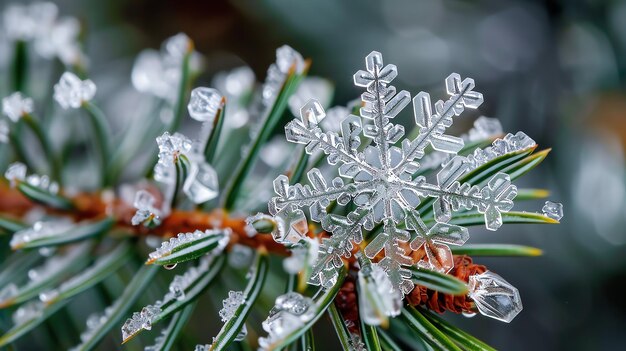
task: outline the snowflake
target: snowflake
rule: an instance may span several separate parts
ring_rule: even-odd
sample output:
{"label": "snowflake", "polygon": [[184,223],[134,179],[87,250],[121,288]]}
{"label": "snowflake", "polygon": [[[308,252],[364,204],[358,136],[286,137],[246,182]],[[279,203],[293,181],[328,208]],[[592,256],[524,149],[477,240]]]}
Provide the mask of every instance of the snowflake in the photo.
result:
{"label": "snowflake", "polygon": [[[449,245],[463,245],[468,238],[468,229],[448,223],[454,210],[475,208],[484,215],[487,229],[496,230],[502,223],[501,213],[511,210],[517,191],[506,174],[498,172],[483,186],[460,183],[459,178],[471,170],[471,166],[465,157],[455,155],[464,147],[463,139],[445,134],[446,130],[465,109],[479,107],[483,100],[482,94],[474,91],[474,80],[453,73],[444,80],[450,99],[432,104],[428,93],[421,92],[413,98],[413,108],[419,135],[412,140],[404,138],[404,127],[389,122],[411,102],[409,91],[397,91],[390,83],[397,75],[396,65],[384,65],[380,52],[372,52],[366,58],[366,70],[360,70],[354,76],[355,85],[367,89],[361,96],[363,105],[358,116],[350,114],[343,119],[340,132],[324,131],[317,125],[326,115],[318,101],[311,100],[301,108],[301,118],[289,122],[285,128],[288,141],[306,145],[306,151],[311,154],[319,150],[325,153],[329,164],[338,166],[338,175],[329,183],[318,169],[314,168],[307,173],[309,184],[290,184],[288,178],[282,174],[274,180],[274,188],[277,195],[270,201],[269,212],[276,216],[288,216],[304,207],[309,207],[311,220],[318,222],[331,236],[323,240],[310,283],[327,287],[336,282],[339,267],[343,266],[342,257],[350,257],[354,243],[361,243],[364,237],[363,230],[371,231],[372,235],[364,250],[365,255],[372,259],[379,256],[379,266],[384,269],[396,289],[407,295],[414,287],[408,266],[417,264],[407,255],[407,250],[424,250],[424,257],[417,265],[421,267],[446,272],[452,269]],[[424,176],[414,176],[420,167],[419,161],[430,145],[434,150],[454,155],[438,172],[435,184],[429,183]],[[434,225],[428,225],[415,208],[429,198],[433,199]],[[340,206],[351,205],[353,210],[345,216],[327,210],[334,200]],[[362,136],[367,142],[362,147]]]}

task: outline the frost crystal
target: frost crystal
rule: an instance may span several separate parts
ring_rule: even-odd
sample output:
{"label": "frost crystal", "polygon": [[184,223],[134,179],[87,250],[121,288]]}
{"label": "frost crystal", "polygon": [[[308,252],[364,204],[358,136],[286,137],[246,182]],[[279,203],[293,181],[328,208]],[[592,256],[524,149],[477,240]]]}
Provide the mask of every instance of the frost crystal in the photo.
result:
{"label": "frost crystal", "polygon": [[123,341],[143,330],[150,330],[152,325],[153,320],[157,317],[159,313],[173,302],[179,300],[185,300],[185,291],[207,272],[212,261],[212,256],[206,256],[201,258],[198,266],[189,268],[184,274],[175,276],[169,286],[168,291],[165,295],[162,300],[156,301],[153,305],[149,305],[143,308],[140,312],[136,312],[128,319],[121,328]]}
{"label": "frost crystal", "polygon": [[201,345],[200,344],[195,346],[194,351],[209,351],[211,346],[212,345],[207,344]]}
{"label": "frost crystal", "polygon": [[276,300],[276,304],[271,310],[267,319],[262,324],[263,329],[268,333],[267,337],[259,339],[259,344],[262,349],[268,349],[274,341],[278,340],[287,335],[291,332],[299,328],[312,319],[315,315],[315,304],[311,298],[305,297],[300,294],[294,292],[290,292],[280,296]]}
{"label": "frost crystal", "polygon": [[[103,325],[107,322],[112,315],[114,311],[118,308],[121,303],[120,298],[111,305],[105,308],[105,310],[101,313],[94,313],[89,316],[86,321],[86,328],[80,336],[81,342],[84,343],[91,339],[99,329]],[[81,344],[70,349],[70,351],[77,351],[81,349]]]}
{"label": "frost crystal", "polygon": [[518,290],[500,276],[490,271],[487,271],[481,274],[470,276],[468,284],[469,291],[468,295],[474,302],[478,310],[482,315],[509,323],[522,309],[522,302]]}
{"label": "frost crystal", "polygon": [[193,142],[185,136],[179,133],[170,134],[167,132],[156,138],[159,149],[159,159],[154,169],[156,180],[169,186],[168,195],[173,195],[176,178],[176,164],[181,156],[185,156],[186,160],[190,162],[189,169],[189,173],[183,184],[183,191],[192,202],[197,203],[202,203],[215,198],[218,194],[219,187],[217,174],[212,166],[205,162],[203,155],[199,153]]}
{"label": "frost crystal", "polygon": [[262,89],[262,102],[264,106],[271,106],[277,97],[279,92],[285,81],[289,72],[292,67],[295,69],[295,73],[299,73],[303,72],[305,65],[304,60],[298,52],[292,48],[286,45],[284,45],[276,50],[276,62],[270,66],[267,73],[267,77]]}
{"label": "frost crystal", "polygon": [[[131,78],[132,84],[138,91],[150,94],[169,101],[173,102],[176,96],[176,92],[179,86],[182,75],[182,67],[184,56],[194,46],[191,41],[184,33],[181,33],[169,38],[163,43],[160,51],[150,49],[142,51],[136,59],[132,69]],[[192,52],[190,64],[192,70],[197,69],[199,59],[196,53]]]}
{"label": "frost crystal", "polygon": [[156,199],[152,194],[145,190],[140,190],[136,193],[133,205],[137,210],[135,214],[131,220],[132,225],[138,225],[143,223],[147,226],[156,225],[160,224],[160,211],[154,207]]}
{"label": "frost crystal", "polygon": [[79,108],[86,102],[90,101],[95,96],[96,90],[96,86],[90,79],[82,80],[72,72],[65,72],[61,77],[58,83],[54,87],[54,98],[59,105],[64,109],[75,108]]}
{"label": "frost crystal", "polygon": [[481,116],[475,120],[473,128],[468,131],[467,140],[472,141],[478,141],[490,138],[504,133],[501,125],[498,119]]}
{"label": "frost crystal", "polygon": [[359,290],[359,298],[360,314],[366,324],[373,325],[379,325],[383,323],[383,317],[381,313],[387,316],[394,317],[400,314],[402,306],[402,295],[393,285],[383,269],[376,264],[367,263],[362,267],[358,274]]}
{"label": "frost crystal", "polygon": [[212,123],[216,116],[218,110],[223,107],[222,102],[223,97],[221,95],[217,90],[210,88],[200,87],[192,90],[189,104],[188,105],[188,111],[191,117],[196,120],[202,122],[207,122]]}
{"label": "frost crystal", "polygon": [[557,203],[550,201],[546,201],[545,204],[542,209],[543,214],[548,217],[555,220],[560,221],[563,216],[563,206],[561,203]]}
{"label": "frost crystal", "polygon": [[[412,101],[408,91],[397,91],[390,83],[397,75],[396,65],[384,65],[381,53],[373,52],[366,57],[366,70],[360,70],[354,76],[355,85],[367,89],[361,96],[363,106],[360,110],[360,116],[348,115],[342,120],[340,133],[320,129],[317,124],[325,114],[314,102],[309,102],[301,111],[300,119],[294,119],[285,126],[287,141],[306,145],[307,152],[324,151],[329,165],[338,165],[339,176],[328,182],[319,170],[314,168],[308,172],[309,184],[290,185],[287,176],[281,175],[273,182],[277,196],[270,201],[269,212],[280,218],[294,216],[300,220],[304,216],[300,208],[308,207],[312,221],[317,221],[332,236],[323,240],[310,282],[315,285],[330,286],[337,280],[337,269],[343,265],[341,257],[349,257],[354,244],[363,241],[362,230],[380,229],[364,249],[365,255],[371,259],[383,252],[379,265],[387,274],[394,287],[405,294],[414,289],[406,266],[415,264],[405,251],[409,248],[413,250],[425,249],[426,255],[420,262],[420,266],[443,271],[450,270],[452,263],[449,245],[462,245],[468,238],[467,228],[447,223],[452,218],[452,211],[475,208],[484,215],[487,229],[496,230],[502,223],[501,213],[511,210],[517,190],[505,173],[497,173],[482,186],[459,182],[459,178],[471,170],[466,157],[455,156],[442,167],[433,184],[416,174],[427,147],[449,154],[456,155],[464,145],[463,139],[445,134],[446,130],[465,109],[479,107],[483,100],[482,94],[474,91],[474,81],[454,73],[445,79],[446,89],[451,98],[432,103],[429,94],[422,92],[413,97],[413,109],[419,133],[414,139],[404,138],[404,127],[389,122]],[[434,198],[435,225],[427,225],[415,208],[422,202],[430,203]],[[332,200],[343,206],[351,202],[356,208],[346,216],[326,212]],[[514,147],[523,147],[531,141],[521,136],[510,136],[508,142]],[[362,136],[372,143],[361,148]]]}
{"label": "frost crystal", "polygon": [[27,114],[33,113],[34,108],[34,104],[32,99],[28,97],[23,96],[20,92],[15,92],[10,95],[2,99],[2,109],[4,114],[8,116],[11,121],[16,122],[22,117]]}
{"label": "frost crystal", "polygon": [[66,234],[69,230],[75,227],[70,221],[64,220],[57,220],[55,221],[37,221],[32,227],[20,230],[14,233],[11,239],[10,244],[13,249],[16,249],[32,241]]}
{"label": "frost crystal", "polygon": [[221,318],[222,322],[226,322],[230,320],[234,315],[237,308],[241,305],[245,303],[245,299],[244,295],[242,291],[229,291],[228,298],[224,299],[222,303],[223,303],[223,308],[219,311],[219,315]]}
{"label": "frost crystal", "polygon": [[16,186],[17,182],[24,181],[27,173],[27,168],[24,164],[19,162],[11,163],[8,168],[5,172],[4,177],[9,180],[12,187]]}

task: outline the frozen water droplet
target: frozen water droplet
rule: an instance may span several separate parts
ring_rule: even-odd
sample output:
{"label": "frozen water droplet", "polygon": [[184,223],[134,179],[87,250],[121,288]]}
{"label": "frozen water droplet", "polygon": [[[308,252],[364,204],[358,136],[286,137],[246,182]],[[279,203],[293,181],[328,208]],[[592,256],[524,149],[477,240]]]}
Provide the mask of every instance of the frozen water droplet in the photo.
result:
{"label": "frozen water droplet", "polygon": [[468,295],[474,302],[478,310],[482,315],[509,323],[522,309],[521,299],[518,290],[500,276],[489,271],[487,271],[481,274],[470,276],[468,284],[469,291]]}
{"label": "frozen water droplet", "polygon": [[558,221],[562,219],[563,215],[563,206],[561,203],[557,203],[550,201],[546,201],[544,207],[543,205],[542,211],[544,215],[550,218]]}
{"label": "frozen water droplet", "polygon": [[187,178],[184,183],[183,190],[189,199],[196,204],[204,203],[217,197],[219,189],[218,177],[216,172],[212,166],[205,162],[202,162],[198,164],[194,163]]}
{"label": "frozen water droplet", "polygon": [[222,95],[215,89],[203,87],[199,87],[192,90],[189,104],[187,105],[190,116],[194,119],[201,122],[213,123],[218,110],[222,107]]}
{"label": "frozen water droplet", "polygon": [[61,77],[58,83],[54,87],[54,98],[61,107],[65,109],[72,108],[80,108],[82,104],[91,100],[95,96],[96,90],[96,86],[90,79],[82,80],[77,76],[70,72],[65,72]]}
{"label": "frozen water droplet", "polygon": [[15,92],[10,95],[2,99],[2,108],[3,112],[11,121],[16,122],[22,117],[27,114],[33,113],[34,108],[34,104],[32,99],[24,96],[19,92]]}
{"label": "frozen water droplet", "polygon": [[282,244],[296,244],[305,237],[308,232],[308,222],[303,212],[298,210],[286,213],[281,213],[274,217],[277,224],[276,228],[272,231],[272,235],[275,241]]}
{"label": "frozen water droplet", "polygon": [[167,264],[162,266],[164,267],[162,268],[165,268],[167,270],[172,270],[176,268],[177,264]]}
{"label": "frozen water droplet", "polygon": [[314,317],[315,313],[314,304],[313,300],[298,293],[292,292],[277,297],[275,306],[271,310],[267,319],[262,324],[263,329],[270,334],[265,338],[259,339],[259,344],[263,347],[267,347],[272,341],[280,338],[299,328]]}
{"label": "frozen water droplet", "polygon": [[16,185],[17,181],[24,181],[26,176],[27,169],[25,165],[19,162],[14,163],[10,164],[4,175],[6,179],[10,181],[12,188]]}
{"label": "frozen water droplet", "polygon": [[276,229],[277,224],[273,217],[263,213],[257,213],[256,215],[252,216],[246,218],[246,230],[249,237],[255,236],[258,233],[265,234],[270,233]]}

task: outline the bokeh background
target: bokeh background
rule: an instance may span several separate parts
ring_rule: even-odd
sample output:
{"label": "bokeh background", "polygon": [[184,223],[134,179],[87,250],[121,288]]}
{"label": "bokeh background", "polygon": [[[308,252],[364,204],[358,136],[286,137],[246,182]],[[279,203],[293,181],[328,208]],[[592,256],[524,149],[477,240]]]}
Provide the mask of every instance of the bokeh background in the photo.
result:
{"label": "bokeh background", "polygon": [[[195,41],[196,49],[206,57],[206,70],[196,85],[208,85],[216,72],[247,64],[261,81],[279,46],[288,44],[312,60],[310,74],[331,80],[335,88],[333,103],[342,104],[357,97],[360,91],[352,85],[352,74],[363,65],[363,57],[373,49],[382,52],[387,62],[397,64],[400,74],[396,85],[415,94],[422,89],[443,97],[443,80],[451,71],[473,78],[486,99],[478,113],[499,118],[507,132],[524,131],[544,148],[554,148],[549,157],[540,167],[522,179],[520,186],[550,188],[552,200],[564,203],[566,213],[560,226],[507,225],[495,233],[473,228],[471,242],[493,242],[527,244],[545,249],[543,257],[478,259],[518,287],[522,295],[524,310],[510,325],[479,317],[449,316],[455,323],[501,350],[606,350],[623,348],[626,323],[626,193],[624,155],[626,127],[626,1],[540,1],[484,0],[480,1],[408,0],[352,1],[319,0],[298,2],[285,0],[246,1],[140,0],[133,1],[111,0],[103,1],[59,0],[60,13],[75,16],[84,22],[89,69],[102,94],[133,94],[129,76],[134,58],[143,47],[157,48],[164,39],[182,30]],[[4,72],[11,53],[8,47],[0,44],[0,72]],[[337,348],[332,333],[316,339]],[[460,131],[472,125],[470,120],[457,122]],[[9,0],[0,0],[3,9]]]}

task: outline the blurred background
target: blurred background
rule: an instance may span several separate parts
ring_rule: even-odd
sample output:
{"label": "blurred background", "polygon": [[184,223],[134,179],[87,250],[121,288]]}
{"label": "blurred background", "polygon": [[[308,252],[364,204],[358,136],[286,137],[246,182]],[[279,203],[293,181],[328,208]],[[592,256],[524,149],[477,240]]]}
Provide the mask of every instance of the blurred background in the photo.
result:
{"label": "blurred background", "polygon": [[[133,101],[130,73],[134,58],[143,48],[157,48],[164,39],[182,31],[194,40],[197,50],[205,56],[206,69],[195,85],[209,85],[217,72],[247,64],[261,81],[268,65],[274,61],[275,48],[287,43],[312,61],[310,75],[326,78],[334,84],[333,104],[345,104],[361,93],[352,83],[352,74],[363,66],[363,57],[374,49],[383,53],[386,62],[397,64],[400,73],[395,85],[414,94],[425,89],[434,97],[444,97],[444,78],[453,71],[473,78],[486,99],[478,114],[499,118],[506,132],[524,131],[543,148],[553,148],[549,158],[537,169],[522,179],[518,185],[551,189],[550,199],[565,204],[565,216],[560,226],[507,225],[495,233],[473,228],[470,243],[493,242],[525,244],[542,248],[545,254],[539,258],[477,259],[520,289],[525,310],[509,325],[486,318],[446,317],[495,347],[504,350],[594,350],[623,348],[623,332],[626,325],[626,211],[626,184],[624,156],[626,132],[626,1],[532,1],[488,0],[478,1],[410,0],[344,1],[324,0],[295,2],[284,0],[247,1],[139,0],[130,2],[119,0],[96,1],[58,0],[61,14],[78,17],[84,25],[89,69],[101,95]],[[0,72],[6,72],[11,49],[0,39]],[[470,127],[473,118],[454,122],[460,133]],[[332,333],[320,340],[334,345]],[[402,117],[409,124],[411,116],[408,109]],[[542,204],[536,203],[531,208],[538,211]],[[3,9],[9,1],[0,0]]]}

